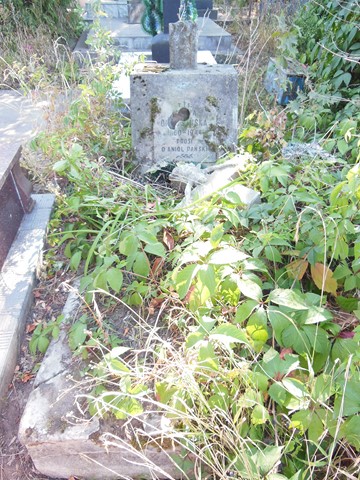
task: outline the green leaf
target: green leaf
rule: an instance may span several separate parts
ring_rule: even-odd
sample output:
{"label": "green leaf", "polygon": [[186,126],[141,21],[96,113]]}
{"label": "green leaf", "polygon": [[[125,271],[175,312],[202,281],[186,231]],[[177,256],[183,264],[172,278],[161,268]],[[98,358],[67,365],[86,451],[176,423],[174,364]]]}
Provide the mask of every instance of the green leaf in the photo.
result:
{"label": "green leaf", "polygon": [[81,261],[82,255],[80,250],[77,250],[71,257],[70,262],[69,266],[70,265],[71,270],[76,271],[77,271],[78,268]]}
{"label": "green leaf", "polygon": [[219,224],[211,231],[210,240],[212,247],[215,248],[218,246],[224,234],[224,229],[222,224]]}
{"label": "green leaf", "polygon": [[203,342],[200,347],[199,351],[198,360],[198,364],[200,367],[210,369],[216,371],[219,369],[219,361],[215,353],[213,345],[209,342]]}
{"label": "green leaf", "polygon": [[123,275],[122,271],[116,268],[110,268],[106,273],[106,279],[110,287],[117,293],[119,293],[121,289],[123,282]]}
{"label": "green leaf", "polygon": [[138,231],[137,234],[138,239],[147,244],[154,244],[159,243],[157,237],[152,233],[148,231],[144,230],[145,231]]}
{"label": "green leaf", "polygon": [[207,261],[208,264],[222,265],[233,264],[244,260],[250,256],[233,247],[229,247],[223,248],[216,251],[210,255]]}
{"label": "green leaf", "polygon": [[134,273],[135,273],[144,277],[146,277],[149,275],[150,269],[149,261],[147,255],[143,252],[138,252],[136,255],[134,263],[132,268],[133,268]]}
{"label": "green leaf", "polygon": [[121,235],[119,245],[118,247],[119,251],[122,255],[129,256],[134,255],[137,251],[139,247],[139,242],[137,237],[132,233],[126,232],[125,234]]}
{"label": "green leaf", "polygon": [[269,420],[270,420],[270,416],[266,408],[262,405],[257,404],[253,409],[251,415],[251,423],[254,425],[261,425],[265,423]]}
{"label": "green leaf", "polygon": [[341,382],[338,383],[339,391],[335,398],[334,407],[334,414],[337,416],[341,415],[344,416],[348,416],[360,413],[360,385],[359,378],[346,380],[343,378]]}
{"label": "green leaf", "polygon": [[37,348],[40,352],[44,354],[46,351],[48,347],[50,342],[48,338],[44,335],[41,335],[38,339],[37,344]]}
{"label": "green leaf", "polygon": [[245,301],[239,306],[238,306],[235,317],[235,322],[238,323],[243,323],[250,315],[254,309],[258,306],[258,302],[254,300],[249,299]]}
{"label": "green leaf", "polygon": [[173,279],[175,283],[176,290],[179,295],[180,299],[184,299],[188,292],[193,279],[200,268],[200,266],[196,264],[190,264],[185,267],[179,271],[175,271],[173,275]]}
{"label": "green leaf", "polygon": [[231,343],[241,343],[249,345],[249,342],[245,332],[241,330],[234,325],[229,323],[225,323],[216,327],[218,328],[213,329],[209,337],[209,339],[218,341],[228,347],[229,347]]}
{"label": "green leaf", "polygon": [[285,306],[295,310],[307,310],[309,307],[306,302],[303,296],[290,289],[274,289],[269,296],[269,300],[273,303]]}
{"label": "green leaf", "polygon": [[262,298],[262,290],[260,286],[258,284],[251,280],[243,277],[239,277],[238,279],[237,277],[237,284],[239,288],[241,293],[246,297],[259,302]]}
{"label": "green leaf", "polygon": [[357,298],[351,297],[349,298],[341,296],[336,297],[336,302],[342,309],[343,310],[347,312],[352,312],[358,308],[359,299]]}
{"label": "green leaf", "polygon": [[177,390],[178,388],[166,382],[157,382],[155,386],[156,398],[158,401],[164,404],[168,404],[174,394]]}
{"label": "green leaf", "polygon": [[83,320],[78,320],[78,321],[74,323],[70,329],[69,333],[68,338],[69,345],[72,351],[74,351],[81,345],[83,345],[87,337],[87,333],[85,333],[85,330],[87,330],[87,323]]}
{"label": "green leaf", "polygon": [[157,243],[150,243],[145,246],[144,251],[148,253],[152,254],[159,257],[163,258],[166,256],[166,252],[165,248],[163,244],[159,242],[155,242]]}
{"label": "green leaf", "polygon": [[61,160],[57,162],[53,165],[53,170],[58,173],[63,173],[68,168],[69,164],[67,160]]}
{"label": "green leaf", "polygon": [[278,249],[273,246],[267,245],[264,250],[266,258],[272,262],[282,262],[282,257]]}
{"label": "green leaf", "polygon": [[265,475],[277,465],[280,461],[282,453],[283,447],[271,446],[267,446],[264,450],[256,452],[251,458],[255,464],[259,469],[260,475]]}
{"label": "green leaf", "polygon": [[360,450],[360,416],[358,415],[356,416],[354,415],[343,423],[340,428],[340,435],[347,440],[347,442],[358,450]]}

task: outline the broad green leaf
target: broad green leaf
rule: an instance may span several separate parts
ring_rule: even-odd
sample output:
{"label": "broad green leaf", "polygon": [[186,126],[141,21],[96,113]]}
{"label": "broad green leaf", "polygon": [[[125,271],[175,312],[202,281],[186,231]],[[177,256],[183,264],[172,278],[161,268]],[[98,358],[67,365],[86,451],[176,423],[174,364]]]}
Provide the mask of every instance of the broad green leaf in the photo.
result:
{"label": "broad green leaf", "polygon": [[106,271],[100,271],[100,273],[96,276],[94,280],[93,285],[95,289],[99,289],[101,290],[108,291],[108,288],[106,276]]}
{"label": "broad green leaf", "polygon": [[144,249],[145,252],[152,254],[156,256],[164,258],[166,256],[166,252],[165,248],[163,244],[159,242],[155,242],[157,243],[150,243],[145,246]]}
{"label": "broad green leaf", "polygon": [[229,246],[228,247],[222,248],[216,251],[210,255],[207,261],[208,264],[222,265],[233,264],[244,260],[250,256],[233,247]]}
{"label": "broad green leaf", "polygon": [[40,352],[44,354],[46,351],[48,347],[50,342],[48,338],[44,335],[41,335],[38,339],[37,343],[37,347]]}
{"label": "broad green leaf", "polygon": [[158,240],[156,236],[151,232],[145,230],[141,231],[137,231],[137,238],[146,244],[154,244],[158,243]]}
{"label": "broad green leaf", "polygon": [[238,306],[235,317],[235,322],[238,323],[243,323],[250,315],[254,309],[258,306],[258,302],[254,300],[248,299]]}
{"label": "broad green leaf", "polygon": [[277,383],[273,383],[270,387],[268,391],[269,395],[274,402],[281,406],[285,406],[289,399],[290,395],[282,385],[283,384]]}
{"label": "broad green leaf", "polygon": [[123,282],[123,275],[122,271],[116,268],[110,268],[106,273],[106,279],[110,287],[117,293],[119,293],[121,289]]}
{"label": "broad green leaf", "polygon": [[250,345],[245,331],[238,328],[234,325],[229,323],[225,323],[212,330],[211,335],[210,333],[209,339],[218,341],[228,347],[229,347],[231,343],[242,343],[248,345]]}
{"label": "broad green leaf", "polygon": [[210,369],[216,371],[219,369],[219,361],[215,353],[213,345],[209,342],[203,342],[200,347],[198,357],[198,363],[200,367]]}
{"label": "broad green leaf", "polygon": [[256,452],[252,457],[252,459],[259,469],[260,475],[267,475],[280,461],[283,449],[283,447],[271,446],[267,446],[264,450]]}
{"label": "broad green leaf", "polygon": [[308,436],[309,440],[317,444],[319,439],[324,433],[324,427],[323,423],[321,419],[317,414],[317,413],[316,409],[312,416],[308,431]]}
{"label": "broad green leaf", "polygon": [[186,339],[186,348],[190,348],[197,344],[198,342],[202,341],[205,337],[205,332],[197,331],[198,332],[193,332],[189,333]]}
{"label": "broad green leaf", "polygon": [[270,420],[270,416],[267,410],[263,405],[257,404],[253,409],[251,415],[251,423],[254,425],[261,425],[265,423],[269,420]]}
{"label": "broad green leaf", "polygon": [[224,229],[222,224],[219,224],[211,231],[210,240],[212,247],[214,247],[214,248],[218,246],[224,234]]}
{"label": "broad green leaf", "polygon": [[61,174],[62,173],[67,169],[69,165],[68,160],[61,160],[57,162],[53,165],[53,170],[56,172]]}
{"label": "broad green leaf", "polygon": [[132,268],[133,268],[134,273],[135,273],[144,277],[148,277],[150,270],[150,266],[149,261],[147,255],[143,252],[139,251],[136,255],[134,263]]}
{"label": "broad green leaf", "polygon": [[155,386],[155,388],[156,400],[164,404],[168,404],[168,403],[178,388],[166,382],[157,382]]}
{"label": "broad green leaf", "polygon": [[274,350],[275,349],[270,348],[265,354],[261,363],[261,372],[265,373],[269,378],[273,378],[282,377],[297,369],[300,365],[299,359],[297,355],[287,354],[284,355],[284,358],[281,358],[279,353]]}
{"label": "broad green leaf", "polygon": [[282,257],[278,249],[273,246],[272,246],[269,245],[264,248],[266,258],[272,262],[276,263],[277,262],[282,262]]}
{"label": "broad green leaf", "polygon": [[334,362],[336,359],[340,359],[342,361],[346,361],[350,354],[355,354],[359,347],[358,342],[351,338],[337,338],[333,344],[331,352],[331,358]]}
{"label": "broad green leaf", "polygon": [[75,351],[80,345],[83,345],[86,339],[87,335],[86,331],[87,329],[87,325],[86,321],[82,320],[79,320],[73,324],[69,332],[68,339],[69,345],[71,349],[71,350]]}
{"label": "broad green leaf", "polygon": [[302,295],[297,293],[293,290],[289,289],[274,289],[269,296],[269,300],[273,303],[285,306],[295,310],[306,310],[310,307],[307,304],[305,299]]}
{"label": "broad green leaf", "polygon": [[348,443],[354,447],[358,450],[360,450],[360,415],[354,415],[343,423],[340,428],[340,435],[346,439]]}
{"label": "broad green leaf", "polygon": [[262,297],[262,290],[260,286],[258,284],[251,280],[243,277],[239,277],[238,279],[237,277],[237,284],[242,294],[243,295],[253,300],[260,301]]}
{"label": "broad green leaf", "polygon": [[359,378],[350,378],[346,382],[344,378],[339,384],[339,391],[335,398],[334,408],[334,412],[336,416],[342,415],[343,416],[348,416],[360,413],[360,383]]}
{"label": "broad green leaf", "polygon": [[214,269],[212,265],[208,265],[204,266],[200,266],[198,273],[195,280],[193,289],[189,297],[189,306],[192,311],[196,311],[199,307],[205,305],[208,300],[215,295],[216,287],[216,282],[215,273]]}
{"label": "broad green leaf", "polygon": [[119,251],[122,255],[129,256],[134,255],[137,251],[139,247],[139,242],[137,237],[132,233],[126,232],[125,234],[121,235],[119,245],[118,247]]}
{"label": "broad green leaf", "polygon": [[175,281],[175,286],[176,290],[179,295],[180,299],[184,299],[188,292],[193,279],[200,268],[200,266],[196,264],[191,264],[184,267],[181,271],[174,272],[173,277],[174,283]]}
{"label": "broad green leaf", "polygon": [[324,290],[326,292],[331,293],[336,296],[337,286],[337,281],[333,277],[333,272],[329,268],[324,265],[320,263],[315,263],[315,265],[311,265],[311,275],[313,279],[315,284],[320,290]]}
{"label": "broad green leaf", "polygon": [[336,302],[344,311],[348,312],[352,312],[358,308],[358,305],[360,301],[358,298],[350,297],[349,298],[341,296],[336,297]]}
{"label": "broad green leaf", "polygon": [[310,410],[300,410],[291,416],[291,421],[289,427],[291,428],[298,429],[301,433],[302,435],[307,431],[312,420],[313,414]]}
{"label": "broad green leaf", "polygon": [[71,270],[76,271],[77,271],[78,268],[81,261],[82,255],[81,251],[79,250],[78,249],[71,257],[70,262],[69,266],[70,265]]}

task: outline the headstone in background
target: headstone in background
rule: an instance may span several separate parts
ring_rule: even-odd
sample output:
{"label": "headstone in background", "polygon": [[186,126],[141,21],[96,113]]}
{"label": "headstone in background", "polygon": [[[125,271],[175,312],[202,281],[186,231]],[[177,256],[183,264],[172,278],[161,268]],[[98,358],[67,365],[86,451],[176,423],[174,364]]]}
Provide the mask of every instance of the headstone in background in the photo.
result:
{"label": "headstone in background", "polygon": [[180,0],[163,0],[163,32],[158,34],[153,38],[152,45],[152,59],[160,63],[170,63],[169,42],[169,23],[174,23],[178,21],[178,17],[180,6]]}
{"label": "headstone in background", "polygon": [[129,0],[128,3],[128,19],[129,24],[140,24],[141,22],[142,17],[145,11],[145,7],[142,1],[143,0]]}
{"label": "headstone in background", "polygon": [[170,69],[182,70],[197,69],[198,33],[197,23],[190,21],[184,22],[179,22],[169,24],[170,36],[169,42],[170,54]]}
{"label": "headstone in background", "polygon": [[[176,67],[171,69],[138,65],[130,80],[131,104],[132,138],[136,158],[141,172],[157,170],[168,165],[174,165],[180,162],[190,162],[203,165],[214,163],[224,151],[233,150],[237,143],[238,90],[237,73],[232,65],[199,65],[193,69],[193,56],[196,51],[196,44],[182,45],[193,35],[180,38],[181,30],[187,22],[178,22],[178,26],[171,26],[170,35],[174,36],[170,42],[172,46],[170,64]],[[181,45],[182,51],[176,52],[176,45]],[[181,55],[187,55],[182,64]]]}
{"label": "headstone in background", "polygon": [[218,15],[218,11],[217,10],[213,8],[213,0],[196,0],[196,4],[198,12],[198,16],[200,17],[204,17],[205,16],[211,18],[212,20],[216,20]]}

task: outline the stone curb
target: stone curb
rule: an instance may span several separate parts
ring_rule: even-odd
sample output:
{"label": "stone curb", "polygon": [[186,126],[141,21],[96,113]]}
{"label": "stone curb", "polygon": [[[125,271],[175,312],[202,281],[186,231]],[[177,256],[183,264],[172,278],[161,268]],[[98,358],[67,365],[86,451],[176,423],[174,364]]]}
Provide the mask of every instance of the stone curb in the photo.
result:
{"label": "stone curb", "polygon": [[47,226],[55,198],[52,194],[31,195],[35,202],[35,206],[32,212],[24,215],[17,234],[4,263],[0,275],[0,398],[6,394],[7,388],[13,376],[17,360],[21,337],[23,333],[26,319],[32,300],[32,292],[35,283],[37,271],[41,265],[42,253]]}

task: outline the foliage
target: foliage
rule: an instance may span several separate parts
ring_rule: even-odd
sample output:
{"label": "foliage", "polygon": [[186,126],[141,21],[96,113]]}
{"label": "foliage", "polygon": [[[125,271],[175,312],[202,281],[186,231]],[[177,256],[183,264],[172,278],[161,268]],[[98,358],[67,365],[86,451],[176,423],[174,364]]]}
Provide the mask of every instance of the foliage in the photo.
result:
{"label": "foliage", "polygon": [[[124,364],[117,349],[106,355],[93,372],[96,384],[89,398],[91,413],[106,415],[110,413],[121,419],[142,414],[143,401],[153,403],[170,419],[174,429],[172,436],[187,452],[192,452],[218,476],[229,470],[240,479],[275,478],[302,479],[324,477],[335,449],[340,463],[346,449],[353,456],[359,445],[356,430],[360,406],[356,399],[359,376],[359,328],[338,324],[336,311],[340,308],[360,318],[360,305],[355,293],[360,284],[360,254],[358,237],[360,190],[359,166],[349,167],[330,158],[325,159],[302,158],[302,165],[271,158],[258,166],[254,158],[239,181],[248,184],[250,177],[262,190],[266,202],[242,211],[240,199],[231,191],[195,203],[186,209],[172,208],[173,198],[163,198],[158,191],[124,181],[114,185],[114,179],[104,165],[97,166],[99,174],[90,173],[95,167],[83,159],[75,175],[72,163],[60,164],[61,172],[76,186],[57,214],[76,219],[71,227],[61,222],[67,255],[74,270],[84,269],[82,284],[90,296],[109,293],[120,297],[130,305],[161,305],[165,299],[174,306],[168,313],[170,323],[176,322],[184,340],[177,354],[160,340],[149,354],[148,364],[136,361]],[[110,181],[112,197],[105,195]],[[219,432],[225,423],[227,432],[220,436]],[[336,479],[335,469],[327,474]]]}
{"label": "foliage", "polygon": [[341,1],[331,0],[324,3],[320,2],[309,2],[294,22],[298,32],[297,43],[297,49],[294,54],[289,54],[309,66],[308,93],[302,95],[290,105],[290,122],[295,125],[295,134],[297,139],[302,140],[318,136],[325,139],[324,146],[329,151],[333,151],[353,162],[359,160],[359,134],[360,116],[359,112],[360,92],[360,36],[359,27],[360,15],[357,2],[353,0]]}
{"label": "foliage", "polygon": [[51,36],[56,38],[63,35],[66,38],[78,36],[81,32],[80,11],[78,4],[75,0],[48,0],[44,2],[40,0],[0,0],[0,27],[4,37],[10,35],[19,28],[28,29],[31,33],[35,33],[38,28],[45,25]]}
{"label": "foliage", "polygon": [[36,353],[40,353],[44,354],[49,346],[51,338],[57,339],[60,333],[60,326],[64,318],[63,315],[59,315],[56,320],[46,323],[39,323],[34,330],[32,334],[32,337],[29,343],[29,348],[32,355],[35,355]]}

